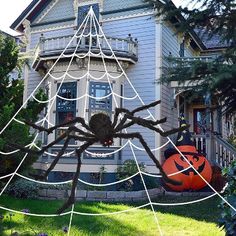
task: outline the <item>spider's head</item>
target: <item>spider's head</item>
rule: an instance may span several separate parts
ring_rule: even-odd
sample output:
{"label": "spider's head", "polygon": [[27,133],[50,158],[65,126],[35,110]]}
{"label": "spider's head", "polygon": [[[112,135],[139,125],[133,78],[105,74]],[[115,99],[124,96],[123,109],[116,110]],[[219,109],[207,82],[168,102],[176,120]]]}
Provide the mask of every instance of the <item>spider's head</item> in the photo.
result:
{"label": "spider's head", "polygon": [[108,147],[112,145],[113,143],[113,139],[111,138],[107,138],[109,139],[105,139],[104,141],[101,141],[101,143],[104,147]]}
{"label": "spider's head", "polygon": [[112,123],[109,116],[103,113],[97,113],[91,117],[89,124],[89,126],[94,134],[101,144],[105,147],[111,146],[113,144],[113,140],[114,130],[112,127]]}

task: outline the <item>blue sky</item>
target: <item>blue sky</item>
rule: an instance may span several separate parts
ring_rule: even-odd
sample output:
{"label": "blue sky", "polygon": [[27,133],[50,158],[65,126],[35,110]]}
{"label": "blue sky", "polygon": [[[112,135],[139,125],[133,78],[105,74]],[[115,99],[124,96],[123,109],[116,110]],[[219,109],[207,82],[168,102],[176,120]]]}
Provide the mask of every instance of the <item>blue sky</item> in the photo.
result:
{"label": "blue sky", "polygon": [[[4,31],[13,35],[17,35],[17,33],[13,31],[9,28],[10,26],[14,21],[21,13],[30,3],[33,0],[0,0],[0,29]],[[177,5],[181,4],[182,0],[173,0],[173,2]]]}

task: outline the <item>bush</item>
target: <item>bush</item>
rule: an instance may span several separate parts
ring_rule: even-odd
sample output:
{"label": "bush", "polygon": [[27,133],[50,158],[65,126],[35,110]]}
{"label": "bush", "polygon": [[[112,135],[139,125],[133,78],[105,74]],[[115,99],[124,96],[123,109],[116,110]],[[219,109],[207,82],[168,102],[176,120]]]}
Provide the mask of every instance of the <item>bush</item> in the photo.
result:
{"label": "bush", "polygon": [[[223,229],[225,229],[226,233],[227,236],[235,236],[236,234],[236,211],[235,211],[228,205],[223,201],[222,201],[219,207],[222,211],[221,217],[219,221],[219,226]],[[223,175],[226,179],[228,184],[226,186],[224,190],[224,194],[223,195],[226,200],[235,208],[236,208],[236,161],[234,161],[230,167],[223,170]]]}
{"label": "bush", "polygon": [[11,184],[7,187],[6,192],[8,195],[13,196],[17,198],[30,199],[36,199],[38,195],[39,185],[33,182],[30,182],[26,180],[22,179],[18,180],[15,181],[15,182]]}
{"label": "bush", "polygon": [[[133,160],[126,160],[123,164],[123,165],[117,168],[116,178],[119,180],[125,179],[137,173],[138,171],[138,169],[135,161]],[[143,184],[141,180],[140,176],[136,176],[124,182],[119,185],[118,188],[120,190],[130,191],[134,191],[138,190],[143,189]],[[141,163],[139,165],[141,171],[144,171],[145,169],[144,165],[145,164]]]}

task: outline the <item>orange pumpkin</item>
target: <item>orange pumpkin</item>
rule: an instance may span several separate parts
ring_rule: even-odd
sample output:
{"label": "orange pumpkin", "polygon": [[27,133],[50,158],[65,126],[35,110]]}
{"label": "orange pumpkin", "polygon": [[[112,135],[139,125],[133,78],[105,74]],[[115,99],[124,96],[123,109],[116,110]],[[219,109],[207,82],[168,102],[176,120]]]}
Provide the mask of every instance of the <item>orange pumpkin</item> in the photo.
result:
{"label": "orange pumpkin", "polygon": [[[189,165],[179,153],[174,153],[167,159],[163,165],[163,168],[167,175],[173,174],[177,172],[181,172],[170,177],[173,179],[182,182],[182,185],[177,186],[175,185],[167,184],[171,189],[176,191],[191,190],[199,190],[207,185],[191,166],[190,168]],[[206,158],[202,154],[198,154],[197,150],[196,150],[195,146],[189,145],[185,145],[183,146],[178,146],[178,149],[181,151],[191,164],[207,182],[210,182],[212,177],[212,169],[210,164]]]}

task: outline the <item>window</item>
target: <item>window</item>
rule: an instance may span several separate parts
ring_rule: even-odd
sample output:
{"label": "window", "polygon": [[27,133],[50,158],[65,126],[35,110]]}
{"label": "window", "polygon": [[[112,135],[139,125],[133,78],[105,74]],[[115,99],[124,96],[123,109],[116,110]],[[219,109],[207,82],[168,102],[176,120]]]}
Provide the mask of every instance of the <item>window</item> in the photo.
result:
{"label": "window", "polygon": [[90,82],[90,95],[94,97],[102,97],[109,96],[107,97],[102,99],[98,99],[90,98],[89,103],[90,117],[95,114],[99,112],[103,112],[111,116],[112,110],[112,95],[108,96],[111,92],[110,86],[108,83],[98,82]]}
{"label": "window", "polygon": [[[57,98],[56,111],[56,124],[61,124],[69,121],[75,118],[76,114],[76,101],[71,101],[65,100],[61,98]],[[77,83],[75,82],[71,82],[67,83],[63,83],[58,93],[59,96],[64,98],[69,99],[76,98],[76,92]],[[63,127],[62,129],[58,129],[57,132],[56,137],[60,136],[64,131]],[[58,89],[60,85],[58,83]]]}
{"label": "window", "polygon": [[93,12],[94,10],[95,15],[99,22],[99,4],[97,3],[98,4],[94,4],[82,6],[81,5],[78,9],[78,26],[80,26],[83,22],[88,13],[91,6],[93,7]]}
{"label": "window", "polygon": [[206,109],[202,109],[198,108],[200,109],[195,109],[193,110],[194,118],[193,116],[194,130],[195,134],[202,135],[200,134],[205,134],[206,132],[207,126],[206,121],[207,123],[206,118],[207,120],[206,113]]}

